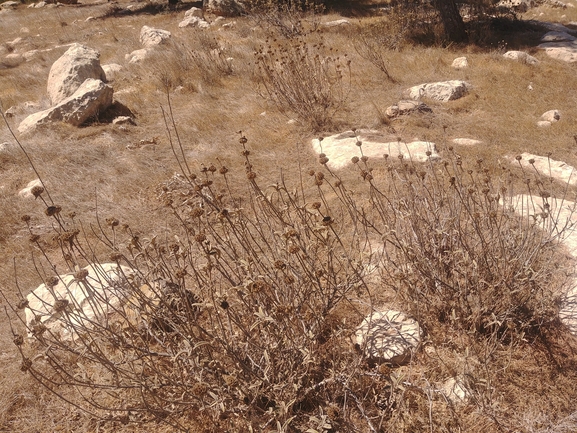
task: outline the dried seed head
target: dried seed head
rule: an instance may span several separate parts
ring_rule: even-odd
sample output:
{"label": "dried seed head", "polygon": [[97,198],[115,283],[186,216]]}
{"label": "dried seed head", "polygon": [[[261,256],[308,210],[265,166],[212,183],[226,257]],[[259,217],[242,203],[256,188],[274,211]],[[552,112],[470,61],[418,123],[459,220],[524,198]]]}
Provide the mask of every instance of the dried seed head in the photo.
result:
{"label": "dried seed head", "polygon": [[229,307],[230,306],[228,302],[226,301],[228,300],[223,300],[222,302],[221,300],[220,307],[223,308],[225,310],[227,310]]}
{"label": "dried seed head", "polygon": [[16,305],[18,309],[23,309],[27,307],[28,307],[29,303],[30,302],[26,299],[20,299]]}
{"label": "dried seed head", "polygon": [[322,221],[322,225],[329,225],[333,223],[335,221],[329,216],[325,216]]}
{"label": "dried seed head", "polygon": [[206,236],[204,234],[200,233],[196,235],[195,234],[195,238],[194,236],[196,242],[201,243],[205,241],[206,240]]}
{"label": "dried seed head", "polygon": [[248,172],[247,173],[247,177],[249,180],[253,180],[257,177],[255,172],[250,171]]}
{"label": "dried seed head", "polygon": [[37,198],[44,192],[44,188],[41,186],[34,186],[31,190],[31,194],[36,198]]}
{"label": "dried seed head", "polygon": [[549,191],[542,191],[540,194],[541,197],[545,199],[549,198],[551,195]]}
{"label": "dried seed head", "polygon": [[362,146],[362,142],[359,140],[357,140],[355,144],[356,144],[356,146],[360,147]]}
{"label": "dried seed head", "polygon": [[319,163],[322,165],[324,165],[328,163],[329,162],[329,158],[325,157],[327,156],[321,156],[323,157],[319,157]]}
{"label": "dried seed head", "polygon": [[241,136],[239,140],[239,142],[241,145],[245,145],[247,142],[248,141],[246,137],[245,136]]}
{"label": "dried seed head", "polygon": [[201,397],[205,395],[208,392],[209,388],[207,384],[203,383],[197,383],[195,384],[194,384],[191,390],[193,395],[197,397]]}
{"label": "dried seed head", "polygon": [[359,162],[359,158],[356,156],[355,156],[351,158],[351,162],[354,164],[357,164]]}
{"label": "dried seed head", "polygon": [[362,161],[366,163],[368,161],[369,157],[365,155],[364,155],[360,158],[361,160]]}
{"label": "dried seed head", "polygon": [[109,256],[110,260],[116,262],[118,262],[123,259],[123,255],[119,253],[111,253]]}
{"label": "dried seed head", "polygon": [[20,368],[21,371],[24,372],[28,371],[32,366],[32,361],[28,358],[23,358]]}
{"label": "dried seed head", "polygon": [[29,238],[29,241],[33,243],[35,243],[39,241],[40,237],[40,236],[35,234],[31,234]]}
{"label": "dried seed head", "polygon": [[16,334],[13,339],[13,341],[16,346],[20,346],[24,343],[24,339],[23,339],[22,335]]}
{"label": "dried seed head", "polygon": [[217,168],[212,164],[208,167],[208,171],[212,173],[216,172],[217,170]]}
{"label": "dried seed head", "polygon": [[288,249],[288,252],[291,254],[295,254],[299,252],[300,250],[300,248],[296,245],[292,244]]}
{"label": "dried seed head", "polygon": [[31,217],[28,215],[22,215],[21,217],[21,221],[26,222],[26,223],[30,221]]}
{"label": "dried seed head", "polygon": [[199,207],[196,207],[192,209],[190,215],[193,218],[198,218],[204,214],[204,210],[203,209]]}
{"label": "dried seed head", "polygon": [[110,227],[116,227],[120,224],[119,223],[118,219],[114,218],[108,218],[107,217],[106,222]]}
{"label": "dried seed head", "polygon": [[222,175],[224,175],[229,171],[227,167],[226,166],[222,166],[219,170],[219,173]]}
{"label": "dried seed head", "polygon": [[521,161],[522,159],[521,155],[518,155],[514,158],[518,161]]}
{"label": "dried seed head", "polygon": [[311,207],[316,210],[320,209],[321,205],[321,203],[319,202],[316,202],[312,203]]}
{"label": "dried seed head", "polygon": [[432,155],[432,152],[428,150],[425,152],[426,156],[428,156],[428,157]]}
{"label": "dried seed head", "polygon": [[179,279],[180,279],[184,278],[187,274],[187,273],[186,269],[180,268],[179,268],[175,270],[175,277]]}
{"label": "dried seed head", "polygon": [[246,156],[245,157],[250,155],[250,151],[245,149],[241,152],[242,156]]}
{"label": "dried seed head", "polygon": [[75,273],[74,276],[75,279],[81,281],[79,280],[84,280],[89,275],[89,271],[85,269],[81,269],[81,270]]}
{"label": "dried seed head", "polygon": [[316,179],[315,181],[315,185],[318,186],[324,185],[323,184],[323,180]]}
{"label": "dried seed head", "polygon": [[337,187],[337,188],[341,186],[342,186],[342,182],[338,180],[334,183],[335,187]]}
{"label": "dried seed head", "polygon": [[285,275],[284,279],[284,283],[287,284],[293,284],[295,281],[294,277],[290,275]]}
{"label": "dried seed head", "polygon": [[274,267],[277,269],[282,270],[286,268],[286,264],[281,260],[276,260],[274,263]]}
{"label": "dried seed head", "polygon": [[323,172],[317,172],[316,174],[316,178],[319,180],[323,180],[324,178],[325,177]]}
{"label": "dried seed head", "polygon": [[65,299],[59,299],[55,301],[53,307],[54,312],[58,313],[59,312],[63,312],[68,306],[69,305],[69,301]]}
{"label": "dried seed head", "polygon": [[61,207],[59,206],[50,206],[46,208],[45,213],[45,214],[50,217],[59,214],[61,210]]}
{"label": "dried seed head", "polygon": [[55,287],[59,282],[60,281],[58,277],[57,276],[54,276],[50,277],[46,280],[45,285],[48,287]]}

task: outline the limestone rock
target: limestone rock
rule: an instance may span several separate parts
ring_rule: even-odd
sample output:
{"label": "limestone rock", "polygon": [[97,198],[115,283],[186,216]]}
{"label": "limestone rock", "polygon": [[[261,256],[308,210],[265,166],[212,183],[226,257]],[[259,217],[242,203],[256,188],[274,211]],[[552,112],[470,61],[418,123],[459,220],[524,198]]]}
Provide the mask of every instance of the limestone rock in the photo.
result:
{"label": "limestone rock", "polygon": [[557,110],[550,110],[544,113],[543,113],[540,119],[540,120],[545,121],[547,121],[551,123],[554,123],[560,120],[561,116],[561,113]]}
{"label": "limestone rock", "polygon": [[551,126],[551,122],[547,121],[538,121],[537,124],[538,127],[543,128],[547,128]]}
{"label": "limestone rock", "polygon": [[397,365],[402,365],[408,363],[420,344],[421,338],[421,330],[418,323],[401,312],[392,310],[380,312],[374,312],[365,318],[357,330],[355,334],[356,343],[366,356],[377,361],[391,363]]}
{"label": "limestone rock", "polygon": [[498,8],[509,9],[514,11],[523,13],[528,11],[528,9],[535,3],[531,0],[501,0],[496,5]]}
{"label": "limestone rock", "polygon": [[182,21],[178,24],[179,28],[191,27],[195,27],[203,29],[211,27],[209,23],[203,19],[196,16],[189,16]]}
{"label": "limestone rock", "polygon": [[427,83],[411,87],[407,92],[410,99],[418,100],[423,97],[443,102],[459,99],[467,94],[470,87],[472,87],[469,83],[458,80],[452,80],[450,81],[431,83]]}
{"label": "limestone rock", "polygon": [[25,60],[24,56],[20,54],[16,53],[11,53],[7,55],[6,55],[2,61],[1,63],[4,67],[8,67],[11,68],[16,67],[23,63]]}
{"label": "limestone rock", "polygon": [[133,118],[129,116],[119,116],[115,118],[114,118],[112,122],[115,125],[121,126],[122,125],[131,125],[135,126],[136,124]]}
{"label": "limestone rock", "polygon": [[241,14],[244,10],[244,6],[242,2],[237,0],[205,0],[205,10],[210,13],[220,16],[237,16]]}
{"label": "limestone rock", "polygon": [[110,64],[102,65],[102,68],[105,74],[107,83],[108,82],[110,82],[114,81],[117,75],[123,68],[121,65],[112,63],[114,64]]}
{"label": "limestone rock", "polygon": [[0,9],[14,9],[20,4],[21,4],[20,2],[12,1],[5,1],[7,2],[0,3]]}
{"label": "limestone rock", "polygon": [[186,11],[185,14],[185,18],[193,17],[197,17],[203,19],[204,19],[204,14],[202,9],[201,8],[193,7],[192,8]]}
{"label": "limestone rock", "polygon": [[[89,328],[96,323],[104,324],[103,321],[123,304],[127,297],[126,290],[135,275],[130,268],[113,263],[92,264],[84,268],[86,277],[79,281],[74,274],[59,275],[57,284],[52,287],[42,284],[27,296],[28,305],[25,310],[29,338],[40,331],[44,327],[54,337],[58,334],[62,340],[73,340],[79,328],[84,329]],[[62,320],[65,314],[66,320]]]}
{"label": "limestone rock", "polygon": [[[536,170],[545,177],[550,177],[562,183],[568,183],[571,185],[577,185],[577,172],[575,168],[568,164],[562,161],[558,161],[542,156],[535,155],[528,153],[522,153],[520,162],[514,158],[510,158],[511,162],[515,164],[520,164],[527,170],[531,171]],[[534,164],[530,164],[532,160]]]}
{"label": "limestone rock", "polygon": [[102,81],[88,78],[74,94],[65,99],[55,106],[43,111],[30,115],[20,123],[18,129],[21,133],[32,131],[36,126],[53,122],[60,121],[66,122],[76,126],[80,125],[90,118],[109,107],[112,103],[113,95],[113,89]]}
{"label": "limestone rock", "polygon": [[165,43],[171,38],[171,33],[165,30],[153,28],[146,25],[142,27],[140,34],[140,40],[141,44],[145,47],[151,47],[159,45]]}
{"label": "limestone rock", "polygon": [[[401,155],[416,162],[424,162],[430,160],[437,160],[441,158],[436,151],[435,144],[431,142],[417,141],[407,143],[399,141],[389,141],[392,137],[385,136],[380,131],[366,130],[357,130],[356,132],[350,131],[323,138],[322,142],[317,139],[312,139],[312,145],[315,152],[319,153],[324,153],[329,159],[328,166],[332,169],[340,169],[352,163],[351,158],[355,157],[359,158],[363,155],[372,158],[383,158],[385,154],[389,157],[396,158]],[[358,146],[356,145],[357,141],[362,141],[362,154]]]}
{"label": "limestone rock", "polygon": [[441,386],[440,391],[451,403],[456,404],[465,403],[469,398],[472,395],[465,385],[465,379],[461,376],[448,378]]}
{"label": "limestone rock", "polygon": [[464,138],[456,138],[452,140],[454,144],[466,146],[473,146],[482,144],[482,141],[474,139]]}
{"label": "limestone rock", "polygon": [[514,60],[530,65],[537,65],[539,62],[536,58],[523,51],[516,51],[512,50],[514,51],[509,51],[503,54],[503,57],[507,59]]}
{"label": "limestone rock", "polygon": [[130,53],[125,55],[125,58],[130,64],[134,64],[143,62],[149,55],[150,54],[149,49],[143,48],[145,49],[142,49],[136,50]]}
{"label": "limestone rock", "polygon": [[551,42],[545,43],[538,45],[538,48],[544,49],[547,55],[552,58],[562,61],[570,63],[577,62],[577,41],[568,41],[564,42]]}
{"label": "limestone rock", "polygon": [[35,198],[33,194],[32,193],[32,189],[35,187],[42,187],[42,182],[38,179],[36,179],[29,182],[26,187],[19,191],[18,195],[22,198]]}
{"label": "limestone rock", "polygon": [[100,56],[99,52],[83,45],[77,44],[73,44],[52,66],[49,73],[47,86],[47,90],[52,104],[57,104],[74,93],[84,83],[86,79],[96,79],[106,82],[106,76],[100,64]]}
{"label": "limestone rock", "polygon": [[390,118],[395,117],[401,115],[405,115],[417,112],[423,113],[426,112],[433,112],[425,103],[419,101],[409,100],[401,100],[395,105],[389,107],[385,110],[385,114]]}
{"label": "limestone rock", "polygon": [[464,69],[468,67],[469,66],[468,61],[466,57],[459,57],[454,59],[451,66],[456,69]]}
{"label": "limestone rock", "polygon": [[335,27],[346,26],[350,25],[350,21],[346,19],[338,19],[340,20],[335,20],[323,23],[322,25],[326,27]]}
{"label": "limestone rock", "polygon": [[577,38],[564,31],[551,31],[547,33],[541,38],[541,42],[562,42],[573,41],[577,40]]}

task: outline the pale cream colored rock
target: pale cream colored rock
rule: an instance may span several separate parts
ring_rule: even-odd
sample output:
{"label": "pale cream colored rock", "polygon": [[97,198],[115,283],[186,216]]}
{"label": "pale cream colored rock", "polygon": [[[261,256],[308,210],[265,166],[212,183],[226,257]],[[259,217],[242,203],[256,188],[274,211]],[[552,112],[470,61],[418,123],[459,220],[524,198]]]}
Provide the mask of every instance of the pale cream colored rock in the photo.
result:
{"label": "pale cream colored rock", "polygon": [[465,381],[463,377],[459,376],[460,377],[453,377],[446,380],[442,385],[439,391],[453,404],[457,404],[466,403],[470,396],[470,392],[465,385]]}
{"label": "pale cream colored rock", "polygon": [[105,74],[100,64],[100,55],[97,50],[78,44],[73,44],[60,58],[56,60],[50,69],[47,86],[47,91],[52,104],[57,104],[74,93],[88,78],[95,79],[105,82],[106,78]]}
{"label": "pale cream colored rock", "polygon": [[184,17],[186,18],[194,16],[199,18],[204,19],[204,13],[202,9],[201,8],[193,7],[192,8],[186,11]]}
{"label": "pale cream colored rock", "polygon": [[[436,151],[435,144],[431,142],[420,141],[416,141],[408,143],[396,141],[392,142],[389,137],[384,135],[380,131],[364,130],[357,130],[356,132],[350,131],[323,138],[322,142],[317,139],[312,139],[312,145],[315,152],[319,153],[324,153],[329,159],[328,166],[332,169],[340,169],[352,163],[350,158],[357,157],[366,156],[370,158],[384,158],[385,154],[392,158],[396,158],[400,155],[417,162],[422,162],[430,160],[437,160],[441,158]],[[360,148],[356,145],[357,141],[362,141],[362,155]],[[430,151],[430,155],[426,154]]]}
{"label": "pale cream colored rock", "polygon": [[[577,185],[577,172],[574,167],[564,162],[551,159],[543,156],[535,155],[528,153],[523,153],[520,155],[522,159],[518,162],[514,157],[510,157],[510,161],[514,164],[520,164],[527,170],[533,171],[535,170],[545,177],[550,177],[562,183],[568,183],[571,185]],[[533,164],[529,163],[533,159]]]}
{"label": "pale cream colored rock", "polygon": [[562,61],[570,63],[577,62],[577,41],[567,42],[551,42],[545,43],[538,45],[538,48],[544,49],[547,55],[552,58]]}
{"label": "pale cream colored rock", "polygon": [[102,65],[103,70],[105,74],[107,82],[111,82],[115,80],[118,74],[123,68],[121,65],[112,63],[114,64],[110,64]]}
{"label": "pale cream colored rock", "polygon": [[42,182],[38,179],[36,179],[29,182],[26,187],[19,191],[18,195],[22,198],[34,198],[34,196],[31,191],[35,187],[42,187]]}
{"label": "pale cream colored rock", "polygon": [[[82,281],[76,280],[74,274],[59,275],[57,284],[52,287],[42,284],[27,296],[28,305],[25,310],[29,338],[33,336],[34,332],[40,325],[44,325],[52,336],[58,335],[64,341],[74,340],[77,336],[78,331],[90,329],[97,323],[105,326],[105,320],[113,313],[126,301],[128,295],[127,288],[134,277],[134,273],[130,268],[114,263],[105,263],[101,264],[92,264],[84,268],[88,275]],[[55,302],[68,303],[62,310],[54,311]],[[64,310],[66,311],[66,320],[63,320]]]}
{"label": "pale cream colored rock", "polygon": [[525,52],[521,51],[516,51],[512,50],[514,51],[509,51],[503,54],[504,58],[521,62],[530,65],[535,65],[539,64],[539,60]]}
{"label": "pale cream colored rock", "polygon": [[142,27],[140,34],[140,40],[141,44],[145,47],[151,47],[159,45],[167,42],[171,37],[171,33],[165,30],[153,28],[146,25]]}
{"label": "pale cream colored rock", "polygon": [[456,138],[451,141],[455,144],[466,146],[473,146],[482,144],[482,141],[474,139],[466,138]]}
{"label": "pale cream colored rock", "polygon": [[125,60],[129,61],[128,62],[128,63],[133,64],[140,63],[147,59],[150,53],[150,49],[145,48],[143,49],[136,50],[130,53],[125,55]]}
{"label": "pale cream colored rock", "polygon": [[547,121],[544,121],[540,120],[542,121],[537,121],[537,126],[541,128],[547,128],[551,126],[551,122]]}
{"label": "pale cream colored rock", "polygon": [[408,363],[420,344],[421,338],[421,330],[419,324],[413,319],[398,311],[392,310],[388,310],[380,312],[374,312],[365,318],[355,333],[355,342],[367,357],[376,361],[392,363],[398,365],[402,365]]}
{"label": "pale cream colored rock", "polygon": [[456,69],[463,69],[468,68],[469,65],[467,57],[458,57],[453,60],[451,67],[455,68]]}
{"label": "pale cream colored rock", "polygon": [[557,110],[550,110],[542,114],[540,120],[545,121],[552,123],[558,122],[561,118],[561,113]]}
{"label": "pale cream colored rock", "polygon": [[338,19],[340,20],[335,20],[326,22],[322,24],[323,26],[328,27],[335,27],[346,26],[350,25],[350,21],[346,19]]}
{"label": "pale cream colored rock", "polygon": [[451,100],[456,100],[466,95],[472,86],[468,83],[460,80],[450,80],[450,81],[431,83],[427,83],[412,87],[407,90],[407,94],[410,99],[417,100],[424,97],[443,102],[447,102]]}
{"label": "pale cream colored rock", "polygon": [[211,27],[209,23],[203,19],[196,16],[190,16],[188,17],[187,17],[182,21],[178,24],[179,28],[194,27],[204,29]]}
{"label": "pale cream colored rock", "polygon": [[87,79],[78,89],[74,94],[65,99],[55,106],[43,111],[30,115],[19,124],[18,131],[24,133],[33,131],[37,126],[54,122],[61,121],[69,123],[75,126],[79,126],[87,120],[107,108],[112,104],[113,96],[113,89],[102,81],[93,79]]}

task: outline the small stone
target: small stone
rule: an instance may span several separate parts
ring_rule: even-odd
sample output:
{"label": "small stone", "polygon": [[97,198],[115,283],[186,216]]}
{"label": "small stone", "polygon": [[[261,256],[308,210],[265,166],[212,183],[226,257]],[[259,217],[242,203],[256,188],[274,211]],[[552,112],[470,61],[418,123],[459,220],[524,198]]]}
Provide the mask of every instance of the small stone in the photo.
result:
{"label": "small stone", "polygon": [[19,191],[18,195],[23,198],[35,198],[33,194],[32,193],[32,189],[35,187],[42,187],[42,183],[39,179],[35,179],[35,180],[30,181],[25,188]]}
{"label": "small stone", "polygon": [[554,123],[560,120],[561,116],[561,113],[557,110],[550,110],[544,113],[543,113],[540,119],[540,120],[545,121],[547,121],[551,123]]}
{"label": "small stone", "polygon": [[376,361],[386,362],[398,365],[403,365],[408,363],[420,344],[421,338],[421,330],[418,323],[401,312],[392,310],[380,312],[375,312],[366,317],[357,330],[355,336],[358,347],[363,350],[366,356]]}
{"label": "small stone", "polygon": [[119,116],[114,119],[113,119],[112,123],[115,125],[131,125],[136,126],[136,124],[133,118],[129,116]]}
{"label": "small stone", "polygon": [[468,61],[466,57],[459,57],[454,59],[451,66],[456,69],[464,69],[468,67],[469,66]]}
{"label": "small stone", "polygon": [[509,51],[505,53],[504,52],[503,57],[507,59],[514,60],[530,65],[536,65],[540,62],[535,57],[531,56],[527,53],[522,51]]}
{"label": "small stone", "polygon": [[468,146],[473,146],[482,144],[482,141],[474,139],[464,138],[456,138],[452,140],[453,144]]}
{"label": "small stone", "polygon": [[551,122],[547,121],[538,121],[537,124],[538,127],[542,128],[546,128],[551,126]]}

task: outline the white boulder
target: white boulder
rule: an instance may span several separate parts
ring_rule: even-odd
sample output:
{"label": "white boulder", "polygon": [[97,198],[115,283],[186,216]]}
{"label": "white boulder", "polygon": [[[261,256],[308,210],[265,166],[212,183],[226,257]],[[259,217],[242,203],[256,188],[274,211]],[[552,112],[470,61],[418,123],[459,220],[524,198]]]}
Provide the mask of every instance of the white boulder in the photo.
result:
{"label": "white boulder", "polygon": [[153,28],[146,25],[142,27],[140,34],[140,40],[141,44],[145,47],[151,47],[159,45],[167,42],[171,37],[171,33],[165,30]]}
{"label": "white boulder", "polygon": [[143,62],[148,57],[150,53],[150,49],[145,48],[143,49],[136,50],[130,53],[125,55],[125,60],[127,60],[129,64],[134,64]]}
{"label": "white boulder", "polygon": [[450,81],[431,83],[427,83],[412,87],[407,90],[408,97],[411,99],[417,100],[423,97],[443,102],[459,99],[467,94],[470,87],[472,87],[469,83],[459,80],[450,80]]}
{"label": "white boulder", "polygon": [[201,8],[193,7],[192,8],[186,11],[184,16],[185,18],[192,17],[197,17],[203,19],[204,19],[204,14],[202,9]]}
{"label": "white boulder", "polygon": [[241,14],[244,10],[244,6],[242,2],[237,0],[205,0],[205,10],[210,13],[220,16],[237,16]]}
{"label": "white boulder", "polygon": [[374,312],[365,318],[355,333],[355,337],[356,343],[366,356],[376,361],[391,363],[397,365],[402,365],[408,363],[420,344],[421,340],[421,329],[417,321],[407,316],[402,312],[391,310],[380,312]]}
{"label": "white boulder", "polygon": [[468,61],[466,57],[458,57],[453,60],[451,67],[457,69],[464,69],[468,67],[469,66]]}
{"label": "white boulder", "polygon": [[[425,162],[429,160],[436,160],[440,159],[433,142],[417,141],[407,143],[400,141],[387,141],[391,139],[378,131],[368,130],[358,130],[354,132],[350,131],[323,138],[323,140],[313,139],[312,144],[314,151],[319,154],[324,153],[329,160],[327,166],[333,169],[339,169],[351,164],[353,156],[360,159],[363,155],[370,158],[382,158],[387,157],[396,158],[400,155],[408,159],[418,162]],[[362,153],[357,143],[362,142]]]}
{"label": "white boulder", "polygon": [[512,50],[505,53],[503,55],[504,58],[521,62],[530,65],[535,65],[539,63],[539,61],[534,57],[525,52]]}
{"label": "white boulder", "polygon": [[100,55],[98,51],[80,44],[73,44],[52,66],[49,73],[47,86],[47,90],[52,104],[57,104],[74,93],[84,83],[86,79],[96,79],[106,82],[106,76],[100,64]]}
{"label": "white boulder", "polygon": [[18,128],[19,132],[24,133],[34,130],[39,125],[60,121],[66,122],[76,126],[80,125],[90,118],[109,107],[112,103],[113,97],[113,88],[100,80],[92,79],[87,79],[74,94],[65,99],[55,106],[43,111],[30,115],[21,122]]}
{"label": "white boulder", "polygon": [[113,63],[111,64],[102,65],[102,68],[105,74],[107,83],[108,82],[110,82],[114,81],[117,75],[123,68],[122,66],[118,64]]}
{"label": "white boulder", "polygon": [[191,27],[195,27],[204,29],[210,27],[209,23],[203,19],[196,16],[189,16],[182,21],[178,24],[179,28]]}
{"label": "white boulder", "polygon": [[47,331],[54,337],[58,336],[63,340],[73,340],[79,331],[90,329],[96,324],[105,325],[104,321],[126,301],[129,292],[128,288],[134,277],[134,273],[130,268],[113,263],[91,264],[75,274],[67,274],[56,276],[53,282],[41,285],[27,296],[26,321],[29,338]]}
{"label": "white boulder", "polygon": [[542,121],[547,121],[551,123],[554,123],[560,120],[561,116],[561,113],[557,110],[550,110],[544,113],[543,113],[540,119]]}
{"label": "white boulder", "polygon": [[19,191],[18,195],[22,198],[35,198],[34,194],[32,193],[32,189],[36,187],[42,187],[42,182],[38,179],[34,179],[28,183],[26,187]]}
{"label": "white boulder", "polygon": [[549,42],[538,45],[538,48],[544,49],[547,55],[552,58],[562,61],[570,63],[577,62],[577,41],[567,41],[565,42]]}

